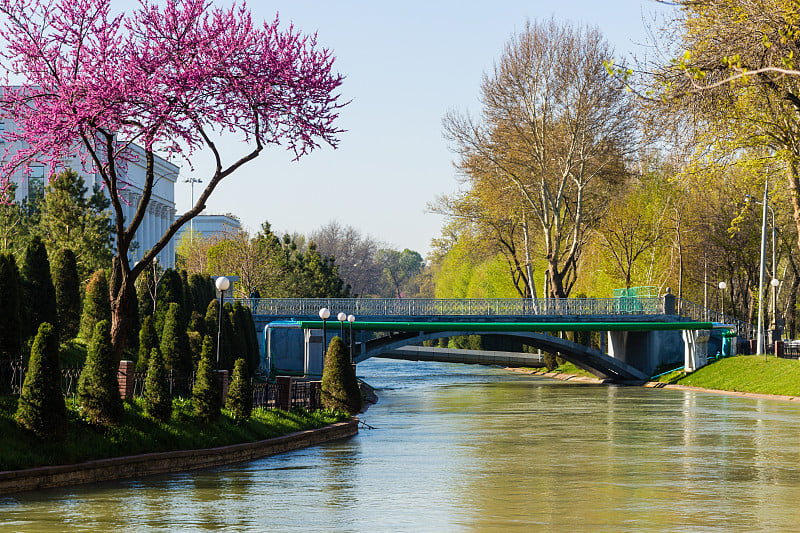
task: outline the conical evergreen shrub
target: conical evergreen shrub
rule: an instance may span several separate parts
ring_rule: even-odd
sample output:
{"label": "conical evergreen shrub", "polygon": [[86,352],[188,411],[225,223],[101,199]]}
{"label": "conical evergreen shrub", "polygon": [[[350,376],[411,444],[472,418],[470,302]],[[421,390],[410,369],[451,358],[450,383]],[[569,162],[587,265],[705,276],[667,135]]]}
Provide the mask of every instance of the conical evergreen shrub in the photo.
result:
{"label": "conical evergreen shrub", "polygon": [[28,369],[18,401],[15,418],[19,424],[41,438],[62,438],[66,432],[67,412],[61,388],[61,375],[58,358],[59,348],[58,337],[53,327],[47,323],[42,323],[33,342]]}
{"label": "conical evergreen shrub", "polygon": [[353,366],[350,362],[349,351],[344,342],[339,336],[335,336],[330,343],[326,355],[321,387],[321,395],[323,406],[327,409],[341,411],[353,414],[360,412],[362,404],[360,389]]}
{"label": "conical evergreen shrub", "polygon": [[139,334],[139,348],[136,366],[136,371],[147,371],[149,367],[149,356],[153,349],[160,348],[160,342],[152,323],[152,316],[146,316],[142,324]]}
{"label": "conical evergreen shrub", "polygon": [[215,366],[213,359],[213,345],[210,336],[205,336],[203,343],[203,347],[201,357],[198,365],[195,382],[192,392],[192,403],[196,416],[202,421],[207,422],[215,420],[219,417],[220,412],[221,398],[218,376],[214,370]]}
{"label": "conical evergreen shrub", "polygon": [[37,334],[39,326],[45,322],[51,324],[57,333],[59,325],[56,307],[56,297],[50,271],[50,265],[45,246],[40,237],[35,236],[31,241],[26,249],[22,265],[21,272],[24,300],[27,311],[26,324],[27,338]]}
{"label": "conical evergreen shrub", "polygon": [[231,345],[232,349],[232,358],[234,362],[239,358],[244,358],[247,362],[249,353],[247,343],[244,307],[239,302],[235,302],[232,306],[228,308],[230,314],[232,329]]}
{"label": "conical evergreen shrub", "polygon": [[92,276],[87,286],[80,326],[80,337],[89,342],[93,337],[96,325],[101,321],[106,320],[110,322],[111,318],[111,312],[109,288],[108,281],[104,270],[98,270]]}
{"label": "conical evergreen shrub", "polygon": [[188,337],[181,318],[182,312],[179,303],[171,303],[167,312],[162,333],[160,345],[161,352],[164,357],[167,369],[171,370],[179,375],[187,375],[191,372],[192,366],[192,360]]}
{"label": "conical evergreen shrub", "polygon": [[250,417],[252,410],[252,390],[245,360],[242,358],[238,358],[234,366],[231,383],[229,387],[225,406],[236,423],[240,424],[246,422]]}
{"label": "conical evergreen shrub", "polygon": [[84,418],[91,423],[102,425],[115,425],[121,421],[123,409],[117,376],[118,370],[113,351],[111,341],[109,320],[101,320],[95,327],[87,355],[86,362],[79,379],[77,391],[77,401],[81,412]]}
{"label": "conical evergreen shrub", "polygon": [[51,272],[56,298],[56,307],[59,319],[59,334],[62,341],[73,339],[78,336],[81,316],[80,278],[79,278],[76,259],[73,251],[68,248],[62,248],[54,254],[51,264]]}
{"label": "conical evergreen shrub", "polygon": [[21,280],[14,256],[10,253],[0,255],[0,360],[7,360],[18,359],[22,354],[23,329],[22,310],[22,291]]}
{"label": "conical evergreen shrub", "polygon": [[253,317],[250,308],[243,306],[244,311],[245,337],[248,348],[248,368],[251,377],[261,364],[261,356],[259,348],[259,344]]}
{"label": "conical evergreen shrub", "polygon": [[[183,287],[180,273],[170,268],[165,271],[158,284],[156,298],[156,302],[154,314],[154,326],[158,334],[162,335],[163,330],[169,308],[171,303],[182,304],[184,299]],[[185,329],[188,321],[188,315],[184,315],[181,307],[181,312],[180,319],[182,327]]]}
{"label": "conical evergreen shrub", "polygon": [[149,366],[147,372],[144,393],[144,409],[147,414],[157,420],[164,422],[170,419],[172,411],[172,398],[170,392],[168,377],[162,356],[158,348],[153,348],[149,356]]}

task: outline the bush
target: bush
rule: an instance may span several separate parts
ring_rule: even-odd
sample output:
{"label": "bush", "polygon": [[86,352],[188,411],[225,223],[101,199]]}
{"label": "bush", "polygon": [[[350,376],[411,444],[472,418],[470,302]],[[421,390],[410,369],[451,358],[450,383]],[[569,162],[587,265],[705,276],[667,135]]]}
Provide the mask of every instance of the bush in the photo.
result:
{"label": "bush", "polygon": [[[184,299],[183,287],[180,274],[170,268],[165,271],[158,284],[156,295],[156,301],[154,313],[154,326],[158,334],[161,335],[165,324],[167,315],[172,303],[182,304]],[[183,314],[182,307],[179,319],[182,328],[185,329],[188,322],[188,316]],[[169,362],[166,352],[164,353],[167,363]]]}
{"label": "bush", "polygon": [[51,272],[55,293],[57,314],[59,318],[59,333],[62,341],[73,339],[78,336],[81,317],[80,281],[78,273],[76,259],[72,250],[68,248],[62,248],[55,253],[51,265]]}
{"label": "bush", "polygon": [[163,422],[170,419],[172,411],[172,398],[170,393],[169,384],[167,373],[164,363],[163,357],[158,348],[153,348],[149,356],[149,364],[146,379],[144,393],[144,408],[146,413],[153,418]]}
{"label": "bush", "polygon": [[109,287],[106,275],[104,270],[98,270],[92,276],[87,286],[80,326],[80,337],[87,341],[92,340],[98,323],[104,320],[111,321],[111,313]]}
{"label": "bush", "polygon": [[213,346],[210,336],[205,336],[203,343],[203,347],[197,370],[195,382],[192,392],[192,402],[196,416],[202,421],[208,422],[218,419],[220,412],[220,402],[221,404],[218,376],[214,370],[214,363],[212,362]]}
{"label": "bush", "polygon": [[225,406],[237,424],[241,424],[247,421],[250,417],[252,410],[252,390],[249,379],[247,366],[244,358],[238,358],[235,363],[231,381],[229,388]]}
{"label": "bush", "polygon": [[147,371],[149,368],[149,357],[153,349],[160,347],[160,342],[152,323],[152,316],[145,316],[139,334],[139,348],[136,369],[138,371]]}
{"label": "bush", "polygon": [[62,438],[66,432],[67,412],[61,388],[61,376],[58,359],[59,344],[57,334],[50,323],[42,323],[33,342],[28,369],[18,402],[15,418],[21,426],[31,431],[39,438]]}
{"label": "bush", "polygon": [[59,324],[56,308],[56,298],[50,271],[50,265],[45,247],[40,237],[36,236],[31,241],[26,249],[21,270],[22,283],[25,306],[27,310],[27,315],[25,325],[27,332],[26,338],[36,335],[40,325],[46,322],[52,325],[57,333]]}
{"label": "bush", "polygon": [[111,343],[110,328],[109,321],[103,320],[96,325],[89,348],[85,365],[79,379],[77,391],[77,402],[85,419],[91,423],[102,425],[116,425],[121,421],[123,409],[117,376],[118,370]]}
{"label": "bush", "polygon": [[323,370],[321,394],[323,406],[327,409],[342,411],[351,414],[357,414],[361,409],[362,403],[360,389],[353,366],[350,362],[349,352],[343,340],[336,335],[331,341],[326,354],[325,365]]}
{"label": "bush", "polygon": [[169,308],[165,317],[160,346],[161,352],[164,357],[167,368],[180,375],[187,375],[191,372],[192,366],[192,358],[188,338],[182,318],[182,313],[181,306],[177,303],[169,303]]}
{"label": "bush", "polygon": [[9,253],[0,255],[0,302],[0,360],[17,359],[21,356],[23,336],[22,332],[23,328],[22,311],[22,293],[21,280],[14,256]]}

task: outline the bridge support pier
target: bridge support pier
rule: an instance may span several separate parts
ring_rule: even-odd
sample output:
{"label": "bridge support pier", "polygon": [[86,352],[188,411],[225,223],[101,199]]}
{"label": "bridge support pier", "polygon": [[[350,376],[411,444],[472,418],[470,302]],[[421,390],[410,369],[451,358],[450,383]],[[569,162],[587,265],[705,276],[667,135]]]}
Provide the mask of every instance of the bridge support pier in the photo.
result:
{"label": "bridge support pier", "polygon": [[685,371],[692,372],[707,365],[708,359],[709,342],[711,335],[711,331],[707,330],[699,330],[691,331],[683,330],[682,335],[685,347]]}
{"label": "bridge support pier", "polygon": [[684,357],[684,345],[680,331],[610,331],[608,335],[608,354],[613,357],[641,371],[649,376],[653,375],[655,370],[663,365],[680,364]]}

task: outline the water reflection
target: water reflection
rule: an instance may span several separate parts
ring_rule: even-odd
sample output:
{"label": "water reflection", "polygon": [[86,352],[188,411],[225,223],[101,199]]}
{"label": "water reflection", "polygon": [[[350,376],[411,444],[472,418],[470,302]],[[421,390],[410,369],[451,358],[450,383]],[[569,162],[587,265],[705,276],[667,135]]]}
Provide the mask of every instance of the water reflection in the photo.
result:
{"label": "water reflection", "polygon": [[751,530],[785,531],[797,529],[794,509],[800,499],[799,405],[689,392],[562,383],[490,368],[377,361],[359,365],[359,370],[379,391],[381,402],[364,417],[376,430],[363,430],[356,438],[225,468],[0,499],[0,531],[83,531],[110,530],[175,531],[309,531],[527,531],[533,529],[602,531]]}

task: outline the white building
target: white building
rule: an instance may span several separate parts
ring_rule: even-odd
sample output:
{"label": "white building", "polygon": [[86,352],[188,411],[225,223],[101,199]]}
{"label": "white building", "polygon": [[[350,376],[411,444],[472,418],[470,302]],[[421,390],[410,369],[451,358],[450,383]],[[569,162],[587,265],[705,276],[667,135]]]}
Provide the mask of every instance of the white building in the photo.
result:
{"label": "white building", "polygon": [[[180,168],[160,157],[155,156],[155,177],[153,189],[146,215],[137,230],[129,259],[134,262],[142,257],[146,251],[155,245],[175,218],[174,188]],[[128,183],[120,193],[123,203],[124,220],[129,221],[135,212],[141,199],[146,169],[145,153],[141,147],[133,145],[133,151],[138,157],[138,162],[128,163],[127,168],[119,172],[121,178]],[[16,184],[16,200],[20,201],[32,195],[41,194],[45,185],[45,168],[41,165],[30,165],[28,177],[24,169],[18,169],[10,177],[11,181]],[[15,126],[14,120],[0,118],[0,156],[5,161],[11,158],[17,150],[24,148],[21,142],[8,144],[1,136],[7,131],[12,131]],[[83,170],[80,157],[76,155],[72,160],[65,163],[65,167],[70,167],[83,178],[90,194],[95,184],[103,188],[103,182],[99,173],[90,173]],[[166,268],[175,266],[175,243],[178,239],[174,238],[158,255],[159,264]]]}
{"label": "white building", "polygon": [[192,229],[200,237],[205,238],[216,235],[223,235],[235,233],[241,229],[241,223],[239,218],[232,214],[227,213],[225,214],[202,214],[195,217],[191,222],[184,225],[177,233],[174,239],[178,243],[182,236]]}

